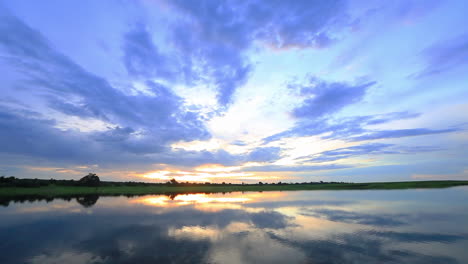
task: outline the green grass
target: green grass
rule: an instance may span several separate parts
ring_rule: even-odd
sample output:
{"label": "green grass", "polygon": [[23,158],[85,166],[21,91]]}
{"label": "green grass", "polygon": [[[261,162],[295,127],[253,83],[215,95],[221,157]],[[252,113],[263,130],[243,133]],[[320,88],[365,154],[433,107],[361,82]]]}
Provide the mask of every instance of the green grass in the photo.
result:
{"label": "green grass", "polygon": [[426,188],[444,188],[464,185],[468,185],[468,181],[414,181],[412,182],[350,183],[303,184],[267,185],[203,185],[181,186],[154,185],[152,186],[116,186],[94,187],[62,186],[50,186],[26,188],[14,187],[0,187],[0,196],[17,196],[32,195],[48,197],[59,196],[96,194],[99,195],[134,195],[157,194],[182,193],[209,193],[216,192],[257,191],[288,191],[311,190],[378,190],[401,189]]}

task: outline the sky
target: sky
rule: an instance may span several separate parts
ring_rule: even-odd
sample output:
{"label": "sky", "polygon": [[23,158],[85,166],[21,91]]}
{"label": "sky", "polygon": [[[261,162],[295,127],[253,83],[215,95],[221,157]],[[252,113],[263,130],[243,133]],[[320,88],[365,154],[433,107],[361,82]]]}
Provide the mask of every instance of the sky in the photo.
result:
{"label": "sky", "polygon": [[466,0],[397,0],[393,1],[299,0],[237,0],[227,1],[205,0],[101,0],[60,1],[0,0],[0,175],[33,178],[77,179],[90,172],[97,173],[103,180],[165,182],[172,178],[185,182],[299,182],[322,181],[367,182],[449,179],[468,180],[468,8]]}

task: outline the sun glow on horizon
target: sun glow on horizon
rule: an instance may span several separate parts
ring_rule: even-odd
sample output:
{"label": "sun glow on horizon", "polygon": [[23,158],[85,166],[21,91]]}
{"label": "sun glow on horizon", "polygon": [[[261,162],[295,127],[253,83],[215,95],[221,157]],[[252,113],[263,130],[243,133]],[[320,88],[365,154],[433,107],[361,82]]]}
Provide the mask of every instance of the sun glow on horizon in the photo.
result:
{"label": "sun glow on horizon", "polygon": [[228,179],[232,181],[251,180],[261,180],[266,178],[261,176],[253,174],[255,173],[238,171],[241,167],[226,167],[215,165],[210,165],[206,166],[197,167],[194,171],[168,170],[164,170],[152,171],[145,173],[141,174],[137,174],[134,176],[150,179],[162,181],[164,182],[169,180],[174,179],[180,182],[220,182]]}

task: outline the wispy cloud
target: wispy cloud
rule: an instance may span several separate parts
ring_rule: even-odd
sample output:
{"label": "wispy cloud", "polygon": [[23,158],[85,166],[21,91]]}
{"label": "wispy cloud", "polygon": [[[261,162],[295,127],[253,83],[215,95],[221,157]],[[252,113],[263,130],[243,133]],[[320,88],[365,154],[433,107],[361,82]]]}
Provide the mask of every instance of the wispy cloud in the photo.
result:
{"label": "wispy cloud", "polygon": [[377,155],[400,154],[413,154],[417,153],[438,151],[443,150],[439,147],[427,146],[399,146],[395,144],[377,143],[365,143],[363,144],[349,147],[339,148],[314,154],[313,155],[300,157],[296,159],[302,162],[311,162],[315,163],[328,162],[340,160],[348,158],[352,158],[370,155]]}
{"label": "wispy cloud", "polygon": [[412,75],[413,77],[418,78],[441,74],[455,69],[464,66],[468,65],[468,34],[464,34],[448,40],[440,41],[425,49],[422,54],[426,64],[425,68],[418,73]]}

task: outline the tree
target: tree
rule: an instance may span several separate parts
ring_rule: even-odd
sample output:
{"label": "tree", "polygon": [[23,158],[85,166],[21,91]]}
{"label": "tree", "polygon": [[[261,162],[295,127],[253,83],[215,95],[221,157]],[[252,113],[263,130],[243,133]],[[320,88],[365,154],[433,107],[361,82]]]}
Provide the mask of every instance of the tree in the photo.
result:
{"label": "tree", "polygon": [[79,180],[78,184],[82,186],[94,186],[96,187],[100,185],[100,180],[98,176],[94,173],[89,173],[89,174],[85,176]]}
{"label": "tree", "polygon": [[177,182],[173,177],[170,181],[170,183],[176,185],[174,184],[178,184],[178,180]]}

